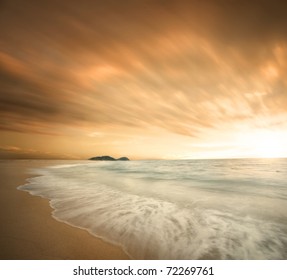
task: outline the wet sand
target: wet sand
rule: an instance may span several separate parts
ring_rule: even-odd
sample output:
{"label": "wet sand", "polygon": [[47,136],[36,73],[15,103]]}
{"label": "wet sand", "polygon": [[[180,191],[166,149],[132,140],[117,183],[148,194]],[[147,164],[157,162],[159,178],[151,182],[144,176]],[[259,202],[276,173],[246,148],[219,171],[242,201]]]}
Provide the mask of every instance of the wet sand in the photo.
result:
{"label": "wet sand", "polygon": [[120,247],[115,246],[91,235],[87,231],[59,222],[52,218],[51,214],[52,210],[47,199],[33,196],[26,192],[17,190],[17,187],[24,184],[26,179],[33,176],[30,169],[47,165],[53,165],[54,161],[49,164],[49,161],[27,160],[0,160],[0,203],[1,207],[0,222],[0,259],[5,260],[47,260],[54,259],[59,260],[72,259],[79,260],[100,259],[105,260],[130,259]]}

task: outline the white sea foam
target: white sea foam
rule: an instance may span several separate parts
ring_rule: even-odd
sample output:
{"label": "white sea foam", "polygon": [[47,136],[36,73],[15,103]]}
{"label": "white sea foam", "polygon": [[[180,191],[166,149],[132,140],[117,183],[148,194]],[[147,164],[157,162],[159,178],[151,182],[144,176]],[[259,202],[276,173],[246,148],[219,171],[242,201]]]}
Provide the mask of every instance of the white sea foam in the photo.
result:
{"label": "white sea foam", "polygon": [[37,173],[41,176],[30,179],[29,183],[19,188],[28,191],[32,194],[48,198],[54,210],[53,215],[56,219],[87,230],[92,234],[121,245],[130,256],[137,259],[202,259],[206,258],[223,259],[287,259],[287,193],[286,182],[287,160],[272,160],[203,160],[201,161],[142,161],[120,162],[92,162],[80,164],[67,164],[51,168],[39,169]]}

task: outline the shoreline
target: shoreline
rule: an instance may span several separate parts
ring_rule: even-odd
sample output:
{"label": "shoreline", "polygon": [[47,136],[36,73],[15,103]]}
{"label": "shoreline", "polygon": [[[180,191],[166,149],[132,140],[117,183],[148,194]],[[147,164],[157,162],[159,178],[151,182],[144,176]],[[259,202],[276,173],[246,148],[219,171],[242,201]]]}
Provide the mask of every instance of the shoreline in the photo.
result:
{"label": "shoreline", "polygon": [[52,216],[53,209],[50,205],[49,200],[38,196],[33,196],[26,191],[18,190],[18,187],[27,183],[27,179],[33,176],[30,169],[48,166],[50,161],[52,166],[55,161],[29,160],[0,160],[0,175],[1,179],[0,194],[0,200],[1,210],[0,221],[2,225],[0,232],[0,259],[3,260],[101,260],[127,260],[131,258],[124,252],[122,248],[113,244],[109,243],[101,238],[91,235],[88,231],[57,220]]}

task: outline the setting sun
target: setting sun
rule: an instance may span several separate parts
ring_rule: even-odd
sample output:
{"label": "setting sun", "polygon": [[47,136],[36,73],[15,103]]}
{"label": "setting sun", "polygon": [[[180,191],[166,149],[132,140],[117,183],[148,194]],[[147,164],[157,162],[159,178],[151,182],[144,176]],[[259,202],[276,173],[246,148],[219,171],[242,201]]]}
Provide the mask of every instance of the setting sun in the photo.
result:
{"label": "setting sun", "polygon": [[273,158],[284,157],[285,154],[286,156],[286,150],[287,150],[284,144],[285,142],[286,144],[286,136],[285,136],[278,132],[268,131],[259,131],[246,136],[243,136],[241,140],[245,147],[247,147],[251,149],[254,156],[254,157],[265,158]]}

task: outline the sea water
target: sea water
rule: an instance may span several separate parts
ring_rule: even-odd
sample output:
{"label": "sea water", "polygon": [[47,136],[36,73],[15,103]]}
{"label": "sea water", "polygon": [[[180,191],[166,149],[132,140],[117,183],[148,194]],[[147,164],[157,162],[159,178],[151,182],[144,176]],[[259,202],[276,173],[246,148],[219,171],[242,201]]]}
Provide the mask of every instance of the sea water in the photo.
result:
{"label": "sea water", "polygon": [[18,188],[48,199],[53,209],[52,215],[55,219],[87,230],[94,235],[121,246],[132,258],[139,259],[287,259],[287,159],[232,159],[228,160],[174,160],[109,162],[105,161],[86,161],[70,164],[63,164],[35,170],[38,176],[30,179],[27,184]]}

